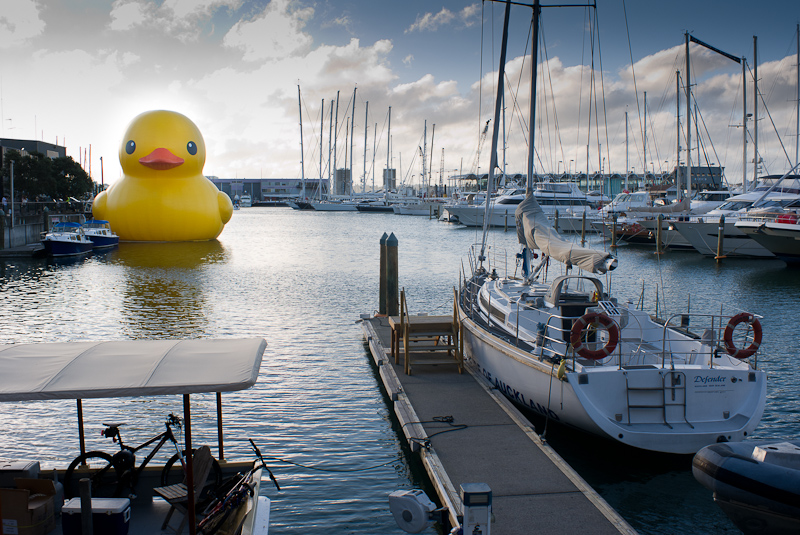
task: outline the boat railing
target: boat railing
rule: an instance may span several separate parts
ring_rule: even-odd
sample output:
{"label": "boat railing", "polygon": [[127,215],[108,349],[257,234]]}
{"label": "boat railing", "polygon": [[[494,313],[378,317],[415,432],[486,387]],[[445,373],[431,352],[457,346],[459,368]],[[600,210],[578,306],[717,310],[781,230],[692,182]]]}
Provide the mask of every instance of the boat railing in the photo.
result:
{"label": "boat railing", "polygon": [[745,221],[765,223],[773,223],[796,224],[800,221],[800,214],[795,212],[775,211],[766,212],[748,213],[739,217],[739,221]]}
{"label": "boat railing", "polygon": [[[726,347],[731,343],[738,348],[744,349],[754,347],[752,367],[757,368],[758,347],[760,343],[760,326],[758,335],[752,326],[745,324],[746,330],[736,335],[737,316],[721,314],[693,313],[676,313],[663,320],[659,318],[651,318],[657,323],[662,325],[662,351],[665,363],[668,355],[671,365],[676,357],[682,357],[688,362],[699,363],[698,359],[707,359],[708,368],[714,368],[716,359],[728,353]],[[688,345],[689,350],[681,351],[680,347]],[[698,343],[702,347],[702,351],[697,350]],[[753,315],[757,322],[760,316]]]}

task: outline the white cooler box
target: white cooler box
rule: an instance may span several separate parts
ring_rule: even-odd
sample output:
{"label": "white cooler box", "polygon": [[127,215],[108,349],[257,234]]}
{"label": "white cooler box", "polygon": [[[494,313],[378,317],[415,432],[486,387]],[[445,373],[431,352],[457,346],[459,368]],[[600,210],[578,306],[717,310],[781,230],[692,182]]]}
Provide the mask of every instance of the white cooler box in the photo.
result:
{"label": "white cooler box", "polygon": [[[93,534],[98,535],[128,535],[130,521],[130,500],[126,498],[92,498]],[[80,498],[72,498],[65,503],[62,509],[62,529],[63,535],[81,535],[81,505]]]}

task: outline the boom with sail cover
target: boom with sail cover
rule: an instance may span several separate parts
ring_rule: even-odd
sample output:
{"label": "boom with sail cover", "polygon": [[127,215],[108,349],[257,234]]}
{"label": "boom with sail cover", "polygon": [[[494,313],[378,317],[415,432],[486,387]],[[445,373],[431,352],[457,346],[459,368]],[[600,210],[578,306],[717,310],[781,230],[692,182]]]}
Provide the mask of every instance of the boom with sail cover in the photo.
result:
{"label": "boom with sail cover", "polygon": [[552,226],[529,189],[525,198],[518,206],[515,213],[518,239],[521,244],[532,250],[536,249],[541,250],[543,254],[563,263],[568,267],[575,266],[592,273],[604,273],[617,267],[617,260],[607,252],[581,247],[562,238]]}

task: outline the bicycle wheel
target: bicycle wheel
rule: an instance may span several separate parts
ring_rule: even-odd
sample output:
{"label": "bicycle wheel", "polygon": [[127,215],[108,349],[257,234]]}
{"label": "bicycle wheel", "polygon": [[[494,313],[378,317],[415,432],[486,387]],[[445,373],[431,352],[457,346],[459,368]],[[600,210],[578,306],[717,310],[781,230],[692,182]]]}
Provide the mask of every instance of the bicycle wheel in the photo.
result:
{"label": "bicycle wheel", "polygon": [[99,451],[92,451],[79,456],[69,465],[65,475],[64,487],[66,498],[79,497],[79,481],[84,478],[89,478],[91,482],[91,497],[116,497],[120,495],[122,484],[121,473],[113,463],[112,458],[109,454]]}
{"label": "bicycle wheel", "polygon": [[[184,470],[180,469],[171,470],[176,462],[180,468],[179,455],[176,453],[169,459],[162,470],[161,477],[161,485],[166,486],[181,483],[185,480]],[[222,472],[219,464],[217,460],[213,459],[211,470],[204,489],[213,489],[219,486],[222,480]],[[185,456],[186,452],[184,449],[181,454]]]}

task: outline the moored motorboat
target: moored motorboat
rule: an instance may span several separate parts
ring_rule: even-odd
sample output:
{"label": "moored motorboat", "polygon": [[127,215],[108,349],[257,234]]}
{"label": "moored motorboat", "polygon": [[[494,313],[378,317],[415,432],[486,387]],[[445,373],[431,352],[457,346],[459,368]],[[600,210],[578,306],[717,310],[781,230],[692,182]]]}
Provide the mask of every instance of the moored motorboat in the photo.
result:
{"label": "moored motorboat", "polygon": [[55,257],[74,256],[86,254],[92,251],[93,243],[86,235],[80,223],[72,222],[59,222],[54,224],[53,228],[48,232],[42,233],[41,242],[47,255]]}
{"label": "moored motorboat", "polygon": [[105,220],[88,220],[83,225],[84,233],[92,242],[94,250],[109,249],[119,244],[119,236],[111,230],[109,222]]}
{"label": "moored motorboat", "polygon": [[773,440],[766,442],[735,442],[709,445],[700,450],[693,458],[692,469],[694,477],[705,487],[712,491],[714,500],[740,529],[746,534],[800,534],[800,441]]}
{"label": "moored motorboat", "polygon": [[[217,393],[218,452],[223,452],[223,441],[221,393],[243,390],[255,385],[267,342],[260,338],[235,339],[145,340],[12,344],[0,344],[0,402],[78,400],[78,434],[81,447],[85,442],[82,408],[97,398],[115,398],[165,396],[183,396],[186,451],[192,451],[190,396],[200,393]],[[249,489],[237,496],[237,501],[221,505],[221,511],[229,513],[220,532],[267,535],[268,523],[261,515],[269,510],[270,500],[260,493],[262,463],[228,460],[223,466],[223,474],[244,473]],[[161,532],[172,514],[170,503],[154,496],[157,479],[144,472],[135,482],[135,493],[123,495],[124,484],[112,481],[110,486],[120,490],[114,497],[130,507],[124,531],[133,535],[142,535]],[[81,467],[92,480],[91,490],[96,490],[100,480],[108,483],[113,474],[125,476],[121,463],[134,457],[113,457],[98,452],[111,460],[114,466],[93,473],[91,466]],[[190,533],[194,533],[197,521],[190,513],[185,517]],[[193,471],[187,470],[185,476],[188,489],[192,489]],[[52,470],[42,470],[41,476],[51,482]],[[60,526],[55,525],[54,535],[62,533]],[[216,513],[205,511],[206,519]],[[190,504],[187,511],[194,512],[194,506]]]}
{"label": "moored motorboat", "polygon": [[755,214],[749,214],[736,221],[735,227],[747,235],[787,264],[794,266],[800,265],[800,216],[797,211],[800,207],[800,201],[796,201],[784,211],[777,213]]}

